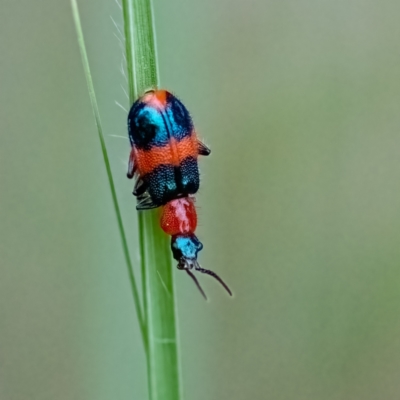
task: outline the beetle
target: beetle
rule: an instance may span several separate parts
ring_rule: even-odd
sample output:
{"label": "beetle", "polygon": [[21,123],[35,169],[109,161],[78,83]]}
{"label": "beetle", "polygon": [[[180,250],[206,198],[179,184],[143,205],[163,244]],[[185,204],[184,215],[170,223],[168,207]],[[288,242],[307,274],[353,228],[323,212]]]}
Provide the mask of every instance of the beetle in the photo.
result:
{"label": "beetle", "polygon": [[144,210],[158,207],[164,205],[172,200],[194,194],[198,191],[200,182],[198,164],[198,155],[208,156],[211,150],[198,139],[190,114],[181,101],[171,93],[165,90],[149,90],[132,105],[128,115],[128,131],[131,148],[128,166],[128,178],[138,177],[133,192],[138,201],[137,210]]}
{"label": "beetle", "polygon": [[197,258],[198,252],[202,250],[203,245],[196,236],[195,232],[197,225],[197,215],[193,197],[186,197],[173,200],[167,203],[162,209],[160,220],[160,225],[164,232],[171,236],[171,248],[174,259],[178,261],[178,269],[186,271],[189,276],[193,279],[197,287],[205,299],[207,298],[192,270],[207,274],[215,278],[225,289],[232,297],[232,292],[224,281],[213,271],[200,267]]}

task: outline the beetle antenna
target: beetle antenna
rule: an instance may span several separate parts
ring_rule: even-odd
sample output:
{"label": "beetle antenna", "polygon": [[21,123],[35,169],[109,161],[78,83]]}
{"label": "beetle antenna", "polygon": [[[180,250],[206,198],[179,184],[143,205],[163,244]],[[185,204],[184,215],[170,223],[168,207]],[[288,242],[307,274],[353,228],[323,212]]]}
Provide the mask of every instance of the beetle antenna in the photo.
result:
{"label": "beetle antenna", "polygon": [[196,263],[195,269],[200,272],[203,273],[207,274],[215,278],[226,290],[229,294],[231,296],[232,296],[232,292],[231,291],[225,282],[214,272],[213,271],[202,268],[197,264]]}
{"label": "beetle antenna", "polygon": [[205,293],[201,287],[197,279],[194,275],[189,269],[185,268],[186,271],[188,275],[192,278],[200,292],[204,298],[206,301],[207,299],[207,297]]}

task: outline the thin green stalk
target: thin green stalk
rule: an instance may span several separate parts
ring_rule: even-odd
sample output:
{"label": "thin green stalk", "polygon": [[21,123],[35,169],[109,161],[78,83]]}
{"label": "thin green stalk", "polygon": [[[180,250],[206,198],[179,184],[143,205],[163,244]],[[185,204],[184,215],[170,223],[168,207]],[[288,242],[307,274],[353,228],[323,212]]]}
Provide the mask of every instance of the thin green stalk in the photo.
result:
{"label": "thin green stalk", "polygon": [[76,0],[71,0],[73,16],[76,28],[77,37],[80,50],[90,98],[98,133],[104,162],[106,169],[108,179],[119,230],[120,232],[121,242],[130,280],[135,307],[139,322],[142,337],[146,351],[147,351],[147,336],[146,327],[141,308],[139,296],[130,256],[128,246],[117,197],[109,159],[106,147],[96,98],[88,60],[79,13]]}
{"label": "thin green stalk", "polygon": [[[151,400],[177,400],[181,399],[180,378],[176,322],[175,299],[169,238],[162,231],[159,226],[159,215],[157,210],[139,212],[139,229],[142,272],[142,277],[144,285],[144,305],[148,339],[148,354],[149,392]],[[130,100],[131,104],[147,89],[156,88],[158,84],[158,75],[156,58],[155,41],[151,0],[123,0],[124,31],[126,38],[126,53]]]}

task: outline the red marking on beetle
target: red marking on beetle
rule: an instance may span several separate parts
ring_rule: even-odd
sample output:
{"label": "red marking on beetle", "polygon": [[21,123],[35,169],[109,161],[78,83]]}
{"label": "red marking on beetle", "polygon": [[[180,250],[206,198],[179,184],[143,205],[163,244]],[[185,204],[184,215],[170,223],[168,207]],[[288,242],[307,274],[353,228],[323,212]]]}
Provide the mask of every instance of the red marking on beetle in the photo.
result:
{"label": "red marking on beetle", "polygon": [[167,91],[163,90],[158,90],[154,91],[150,91],[144,94],[143,98],[142,96],[142,101],[147,104],[157,109],[161,110],[165,109],[165,108],[167,104]]}

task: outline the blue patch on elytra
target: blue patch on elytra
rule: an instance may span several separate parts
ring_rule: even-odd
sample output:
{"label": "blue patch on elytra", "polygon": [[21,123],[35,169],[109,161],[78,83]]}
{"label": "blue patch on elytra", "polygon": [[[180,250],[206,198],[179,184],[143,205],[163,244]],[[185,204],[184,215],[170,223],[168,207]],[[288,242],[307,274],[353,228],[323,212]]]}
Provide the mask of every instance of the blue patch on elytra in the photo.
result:
{"label": "blue patch on elytra", "polygon": [[138,149],[150,150],[154,146],[162,147],[168,144],[169,140],[169,133],[162,114],[157,109],[141,102],[140,103],[132,107],[129,113],[128,120],[128,130],[130,141],[132,146],[135,145]]}
{"label": "blue patch on elytra", "polygon": [[185,106],[174,96],[168,93],[167,98],[167,106],[164,114],[167,119],[169,124],[171,137],[173,137],[178,141],[179,141],[186,137],[191,135],[193,130],[193,123],[189,113]]}
{"label": "blue patch on elytra", "polygon": [[166,105],[165,110],[160,110],[144,102],[140,99],[134,103],[130,110],[128,117],[128,130],[131,146],[135,146],[140,149],[149,150],[154,146],[161,147],[167,145],[170,139],[173,138],[178,141],[192,134],[193,128],[193,123],[189,113],[185,106],[172,94],[167,94]]}

